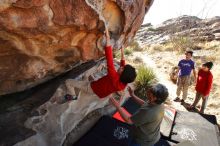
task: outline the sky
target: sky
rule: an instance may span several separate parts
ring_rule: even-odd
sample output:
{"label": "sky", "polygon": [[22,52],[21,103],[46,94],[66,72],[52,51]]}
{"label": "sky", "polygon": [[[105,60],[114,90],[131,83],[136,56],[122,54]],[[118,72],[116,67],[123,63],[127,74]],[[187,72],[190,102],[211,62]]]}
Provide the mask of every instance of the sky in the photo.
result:
{"label": "sky", "polygon": [[216,16],[220,16],[220,0],[154,0],[154,2],[147,14],[145,15],[144,24],[147,23],[151,23],[154,25],[155,25],[159,24],[168,19],[174,18],[183,15],[189,15],[196,16],[200,18],[210,18]]}

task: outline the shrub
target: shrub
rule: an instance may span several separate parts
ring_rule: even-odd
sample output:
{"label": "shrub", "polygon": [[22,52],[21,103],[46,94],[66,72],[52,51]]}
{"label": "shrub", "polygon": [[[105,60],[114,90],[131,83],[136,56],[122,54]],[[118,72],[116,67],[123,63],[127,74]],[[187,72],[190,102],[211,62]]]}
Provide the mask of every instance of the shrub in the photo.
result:
{"label": "shrub", "polygon": [[[113,57],[117,59],[121,59],[121,50],[118,50],[113,53]],[[129,47],[128,47],[124,49],[124,55],[131,55],[133,52],[133,50]]]}
{"label": "shrub", "polygon": [[164,51],[171,51],[169,52],[174,51],[174,48],[172,43],[171,42],[167,42],[162,45]]}
{"label": "shrub", "polygon": [[151,46],[151,50],[154,51],[160,52],[164,50],[162,49],[164,49],[162,45],[158,44],[155,44]]}
{"label": "shrub", "polygon": [[121,52],[122,51],[118,50],[114,52],[113,55],[114,58],[119,59],[121,58]]}
{"label": "shrub", "polygon": [[218,41],[213,41],[209,42],[200,42],[199,44],[203,49],[210,50],[219,50],[220,42]]}
{"label": "shrub", "polygon": [[145,99],[146,97],[146,92],[148,88],[151,84],[156,82],[157,81],[156,76],[152,68],[149,68],[145,66],[142,66],[138,68],[137,79],[136,77],[135,83],[136,87],[136,91],[135,91],[137,95],[141,98]]}
{"label": "shrub", "polygon": [[133,53],[133,49],[129,47],[128,47],[124,49],[124,55],[131,55]]}
{"label": "shrub", "polygon": [[217,58],[215,55],[208,55],[210,56],[206,56],[205,58],[208,62],[209,61],[215,62]]}
{"label": "shrub", "polygon": [[129,44],[129,48],[130,48],[135,51],[143,51],[143,49],[139,44],[137,41],[134,40],[130,42],[132,43]]}
{"label": "shrub", "polygon": [[[135,51],[143,51],[143,48],[141,48],[138,42],[133,40],[128,46],[129,47],[124,48],[124,55],[130,55]],[[120,52],[121,54],[120,50],[118,50],[114,52],[114,58],[115,58],[119,59],[121,55]]]}
{"label": "shrub", "polygon": [[140,57],[136,56],[133,61],[136,65],[137,64],[143,63],[143,59]]}
{"label": "shrub", "polygon": [[152,27],[150,27],[146,30],[149,31],[156,31],[156,29]]}
{"label": "shrub", "polygon": [[197,43],[188,37],[184,36],[175,36],[170,38],[170,42],[172,43],[174,49],[177,49],[180,53],[184,53],[187,49],[191,49],[194,48],[194,47],[196,44]]}

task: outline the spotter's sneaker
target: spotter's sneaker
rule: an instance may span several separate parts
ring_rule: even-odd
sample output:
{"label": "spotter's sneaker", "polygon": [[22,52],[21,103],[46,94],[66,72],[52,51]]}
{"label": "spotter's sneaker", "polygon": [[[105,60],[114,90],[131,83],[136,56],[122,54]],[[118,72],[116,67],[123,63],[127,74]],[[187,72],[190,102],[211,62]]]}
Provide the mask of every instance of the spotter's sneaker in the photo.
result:
{"label": "spotter's sneaker", "polygon": [[181,102],[180,98],[178,97],[177,97],[173,100],[176,102]]}

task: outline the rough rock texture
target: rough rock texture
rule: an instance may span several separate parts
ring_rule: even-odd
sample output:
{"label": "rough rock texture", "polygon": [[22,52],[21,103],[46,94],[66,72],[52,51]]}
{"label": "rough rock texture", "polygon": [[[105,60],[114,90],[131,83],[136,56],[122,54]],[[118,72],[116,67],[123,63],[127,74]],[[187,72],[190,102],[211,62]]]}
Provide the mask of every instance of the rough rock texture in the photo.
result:
{"label": "rough rock texture", "polygon": [[[20,141],[22,141],[36,134],[36,130],[35,132],[34,129],[30,129],[24,126],[25,121],[29,118],[31,117],[35,118],[35,122],[38,123],[41,121],[38,121],[36,117],[39,117],[41,113],[42,114],[48,112],[45,110],[41,110],[40,114],[37,110],[38,107],[44,104],[49,100],[61,83],[62,84],[66,79],[70,78],[74,78],[91,68],[95,65],[95,61],[90,61],[79,66],[65,74],[33,88],[19,93],[15,93],[10,95],[6,95],[0,96],[0,146],[10,146]],[[32,143],[31,146],[35,146]],[[55,113],[58,111],[54,111]]]}
{"label": "rough rock texture", "polygon": [[[27,98],[12,106],[8,107],[0,107],[0,146],[9,146],[13,145],[18,146],[52,146],[71,145],[75,142],[93,126],[102,115],[111,114],[116,110],[112,105],[109,105],[108,97],[100,99],[95,95],[86,93],[82,91],[77,92],[78,97],[77,100],[66,101],[65,103],[60,104],[57,99],[64,99],[64,95],[69,92],[64,81],[68,78],[74,78],[77,80],[87,80],[89,75],[92,75],[96,80],[107,73],[105,66],[106,62],[101,62],[93,66],[95,62],[91,62],[82,65],[62,76],[32,89],[32,93],[20,94],[16,95],[21,97],[28,96]],[[121,104],[128,98],[128,92],[124,92],[127,94],[122,94]],[[5,94],[5,98],[10,99],[11,97]],[[119,68],[119,66],[116,62],[114,67]],[[84,70],[90,68],[90,69],[85,71]],[[113,95],[114,98],[116,95]]]}
{"label": "rough rock texture", "polygon": [[93,59],[97,59],[103,56],[103,46],[105,42],[103,34],[106,25],[108,26],[114,48],[119,48],[123,45],[127,45],[141,25],[143,21],[145,13],[149,10],[153,0],[27,0],[0,0],[0,42],[1,46],[0,51],[0,95],[23,90],[45,81],[72,68],[79,63]]}
{"label": "rough rock texture", "polygon": [[150,45],[151,44],[159,44],[164,43],[174,36],[185,36],[189,37],[194,40],[203,41],[205,41],[220,40],[220,17],[217,16],[213,18],[205,19],[201,19],[194,16],[188,16],[184,15],[177,18],[171,19],[164,22],[160,25],[156,26],[155,27],[150,24],[146,24],[141,27],[136,36],[136,38],[142,45],[146,44]]}

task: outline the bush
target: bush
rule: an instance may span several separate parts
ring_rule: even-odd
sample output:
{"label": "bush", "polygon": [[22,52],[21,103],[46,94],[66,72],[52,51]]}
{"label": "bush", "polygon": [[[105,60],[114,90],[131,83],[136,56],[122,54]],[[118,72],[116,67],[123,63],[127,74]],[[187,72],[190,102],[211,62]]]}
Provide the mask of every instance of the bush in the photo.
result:
{"label": "bush", "polygon": [[[143,51],[143,48],[141,48],[138,42],[133,40],[128,46],[129,47],[124,48],[124,55],[130,55],[135,51]],[[114,58],[115,58],[119,59],[121,55],[120,52],[121,54],[120,50],[118,50],[114,52]]]}
{"label": "bush", "polygon": [[124,55],[131,55],[133,53],[133,49],[129,47],[128,47],[124,49]]}
{"label": "bush", "polygon": [[128,46],[130,48],[135,51],[143,51],[143,50],[142,46],[141,48],[138,42],[134,40],[132,41],[131,42]]}
{"label": "bush", "polygon": [[114,58],[119,59],[121,58],[121,52],[122,51],[118,50],[114,52],[113,55]]}
{"label": "bush", "polygon": [[164,51],[170,51],[171,52],[175,50],[172,43],[170,42],[165,42],[162,46]]}
{"label": "bush", "polygon": [[187,49],[190,49],[191,50],[196,44],[197,43],[190,38],[185,36],[173,36],[175,37],[171,37],[170,42],[172,43],[174,50],[177,49],[180,53],[184,53]]}
{"label": "bush", "polygon": [[[124,55],[128,55],[127,56],[132,54],[133,53],[133,49],[129,47],[125,48],[124,49]],[[114,52],[113,55],[114,58],[121,59],[121,50],[118,50]]]}
{"label": "bush", "polygon": [[136,77],[135,83],[136,87],[136,91],[135,91],[137,95],[141,98],[145,99],[146,97],[146,92],[150,85],[151,85],[157,81],[156,76],[152,68],[149,68],[145,66],[142,66],[138,68],[137,79]]}
{"label": "bush", "polygon": [[137,64],[143,63],[143,59],[140,57],[136,56],[133,61],[136,65]]}
{"label": "bush", "polygon": [[146,30],[149,31],[156,31],[156,29],[152,27],[150,27]]}
{"label": "bush", "polygon": [[156,51],[159,52],[163,51],[163,49],[164,49],[162,45],[158,44],[153,44],[155,45],[152,45],[150,49],[151,51],[156,52]]}
{"label": "bush", "polygon": [[216,56],[218,55],[210,55],[208,56],[207,56],[204,58],[208,61],[210,61],[215,62],[217,58]]}

